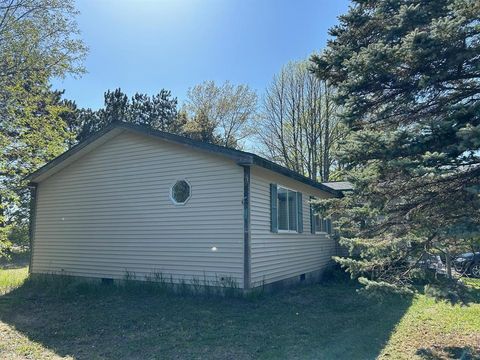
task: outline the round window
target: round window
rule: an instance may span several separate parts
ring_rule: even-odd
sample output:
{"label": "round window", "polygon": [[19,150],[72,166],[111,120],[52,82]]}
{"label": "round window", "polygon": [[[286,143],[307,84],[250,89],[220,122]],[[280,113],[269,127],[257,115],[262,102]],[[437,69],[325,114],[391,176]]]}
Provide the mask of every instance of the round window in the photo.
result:
{"label": "round window", "polygon": [[190,184],[185,180],[178,180],[171,188],[171,197],[172,201],[176,204],[185,204],[188,200],[190,198],[191,192]]}

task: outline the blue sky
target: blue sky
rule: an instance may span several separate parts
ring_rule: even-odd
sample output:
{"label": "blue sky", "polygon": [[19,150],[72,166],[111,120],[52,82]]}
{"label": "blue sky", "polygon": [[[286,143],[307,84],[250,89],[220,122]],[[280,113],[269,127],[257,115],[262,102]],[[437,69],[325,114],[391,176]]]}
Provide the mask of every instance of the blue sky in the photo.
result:
{"label": "blue sky", "polygon": [[337,22],[337,17],[348,9],[348,0],[135,0],[76,0],[77,8],[81,13],[78,19],[82,37],[90,49],[86,63],[87,73],[79,79],[70,77],[53,81],[54,88],[66,90],[65,97],[76,101],[79,106],[97,108],[102,107],[104,90],[120,87],[131,96],[136,91],[151,94],[157,93],[162,87],[170,90],[181,102],[185,97],[188,88],[205,80],[213,80],[219,83],[228,80],[235,84],[246,83],[261,95],[274,74],[290,61],[303,59],[323,48],[328,37],[327,30]]}

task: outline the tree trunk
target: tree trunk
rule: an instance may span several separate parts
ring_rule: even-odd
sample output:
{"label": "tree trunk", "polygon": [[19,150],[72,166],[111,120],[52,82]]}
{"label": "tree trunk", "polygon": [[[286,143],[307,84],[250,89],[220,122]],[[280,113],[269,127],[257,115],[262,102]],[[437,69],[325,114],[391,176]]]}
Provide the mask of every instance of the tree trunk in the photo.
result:
{"label": "tree trunk", "polygon": [[446,274],[448,279],[452,279],[453,278],[452,275],[451,258],[450,250],[447,248],[445,252],[446,260]]}
{"label": "tree trunk", "polygon": [[330,159],[329,149],[330,147],[330,115],[331,117],[330,108],[330,98],[329,100],[330,95],[328,92],[328,86],[325,81],[325,110],[325,127],[324,132],[325,130],[324,141],[324,149],[323,156],[324,154],[323,164],[323,168],[322,181],[327,182],[329,181]]}
{"label": "tree trunk", "polygon": [[0,228],[6,227],[5,226],[4,209],[2,201],[2,197],[0,194]]}

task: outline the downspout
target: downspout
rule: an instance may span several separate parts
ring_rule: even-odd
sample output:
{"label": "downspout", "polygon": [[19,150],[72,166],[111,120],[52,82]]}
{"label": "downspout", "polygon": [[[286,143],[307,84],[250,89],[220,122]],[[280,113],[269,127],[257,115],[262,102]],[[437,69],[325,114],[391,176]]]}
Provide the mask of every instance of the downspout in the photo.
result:
{"label": "downspout", "polygon": [[32,272],[33,257],[34,247],[35,225],[37,205],[37,196],[38,184],[34,183],[29,183],[30,195],[29,223],[29,241],[30,249],[29,272],[29,276]]}
{"label": "downspout", "polygon": [[244,172],[244,194],[243,199],[244,231],[244,284],[243,289],[246,290],[250,289],[251,283],[251,243],[250,220],[250,166],[246,165],[242,165]]}

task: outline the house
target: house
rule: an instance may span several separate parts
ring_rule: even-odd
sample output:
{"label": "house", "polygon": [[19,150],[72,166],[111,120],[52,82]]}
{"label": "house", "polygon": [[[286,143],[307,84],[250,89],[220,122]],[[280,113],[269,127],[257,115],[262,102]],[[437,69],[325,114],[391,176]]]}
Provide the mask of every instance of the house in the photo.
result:
{"label": "house", "polygon": [[316,218],[309,205],[312,198],[340,197],[342,193],[329,186],[316,182],[254,154],[205,143],[135,125],[119,122],[111,125],[58,157],[29,176],[32,193],[31,238],[32,248],[30,273],[58,273],[91,278],[122,279],[127,272],[135,274],[138,280],[155,273],[179,281],[206,280],[210,282],[228,279],[244,290],[285,280],[307,280],[319,275],[330,262],[336,248],[335,240],[328,234],[330,227]]}

